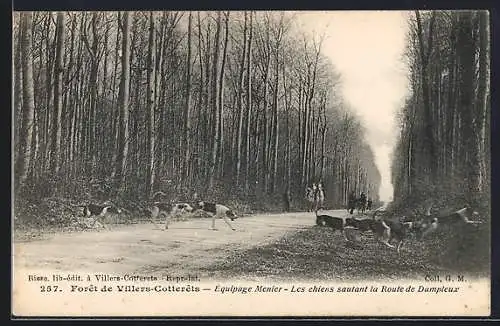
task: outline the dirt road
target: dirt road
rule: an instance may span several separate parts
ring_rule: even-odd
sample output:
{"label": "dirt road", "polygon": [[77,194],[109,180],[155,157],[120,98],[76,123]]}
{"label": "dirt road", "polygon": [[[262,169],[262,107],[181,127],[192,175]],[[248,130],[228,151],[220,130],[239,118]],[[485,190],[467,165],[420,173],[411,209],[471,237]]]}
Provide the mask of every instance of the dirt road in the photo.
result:
{"label": "dirt road", "polygon": [[[258,246],[275,240],[290,232],[294,232],[314,225],[315,219],[313,213],[291,213],[287,214],[276,214],[254,215],[237,219],[233,223],[237,230],[233,232],[221,219],[216,222],[217,231],[208,230],[212,220],[204,218],[173,222],[165,232],[152,224],[119,225],[111,226],[111,230],[91,231],[76,233],[57,234],[48,239],[35,241],[14,243],[14,266],[23,270],[72,272],[135,273],[154,273],[158,275],[166,275],[176,273],[190,273],[200,275],[200,268],[224,259],[236,251]],[[341,216],[346,214],[345,210],[329,211],[330,215]]]}

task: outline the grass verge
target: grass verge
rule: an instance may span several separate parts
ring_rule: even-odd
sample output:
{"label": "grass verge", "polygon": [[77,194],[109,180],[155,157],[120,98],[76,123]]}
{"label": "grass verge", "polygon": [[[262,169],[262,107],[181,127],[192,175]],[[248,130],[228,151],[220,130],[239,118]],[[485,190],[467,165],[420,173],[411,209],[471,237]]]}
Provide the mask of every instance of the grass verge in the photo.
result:
{"label": "grass verge", "polygon": [[[271,244],[231,254],[226,261],[209,266],[204,269],[208,276],[216,278],[239,278],[243,277],[276,280],[348,280],[352,281],[363,280],[402,279],[400,278],[422,279],[427,275],[458,273],[473,277],[487,276],[489,272],[488,260],[483,260],[474,264],[460,264],[460,258],[453,260],[447,260],[436,253],[436,241],[445,246],[447,241],[450,245],[452,240],[437,237],[425,242],[418,242],[413,238],[408,241],[403,248],[399,256],[396,251],[376,242],[371,233],[360,234],[360,246],[347,243],[341,234],[324,227],[312,227],[286,236]],[[471,253],[461,252],[467,255]]]}

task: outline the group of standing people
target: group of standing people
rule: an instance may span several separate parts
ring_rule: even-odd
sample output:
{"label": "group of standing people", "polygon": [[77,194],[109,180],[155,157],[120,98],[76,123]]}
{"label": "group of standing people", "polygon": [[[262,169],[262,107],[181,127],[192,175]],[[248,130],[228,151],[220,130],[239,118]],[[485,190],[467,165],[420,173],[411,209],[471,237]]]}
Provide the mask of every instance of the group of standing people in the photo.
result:
{"label": "group of standing people", "polygon": [[356,209],[357,209],[363,213],[367,210],[371,210],[372,208],[372,200],[367,198],[366,194],[363,192],[361,193],[359,198],[357,197],[356,196],[354,191],[352,191],[349,196],[348,201],[348,210],[350,214],[353,214],[355,208]]}
{"label": "group of standing people", "polygon": [[322,183],[320,182],[318,183],[313,183],[311,187],[309,185],[306,189],[306,197],[307,199],[310,203],[309,211],[317,211],[322,208],[324,203],[325,195]]}
{"label": "group of standing people", "polygon": [[[310,205],[308,209],[310,211],[317,211],[323,208],[325,196],[325,192],[322,183],[318,182],[319,183],[312,183],[312,186],[308,186],[306,189],[306,198]],[[363,213],[367,210],[372,210],[372,200],[368,198],[363,191],[358,198],[353,190],[349,195],[348,202],[348,210],[351,215],[354,211],[354,208]]]}

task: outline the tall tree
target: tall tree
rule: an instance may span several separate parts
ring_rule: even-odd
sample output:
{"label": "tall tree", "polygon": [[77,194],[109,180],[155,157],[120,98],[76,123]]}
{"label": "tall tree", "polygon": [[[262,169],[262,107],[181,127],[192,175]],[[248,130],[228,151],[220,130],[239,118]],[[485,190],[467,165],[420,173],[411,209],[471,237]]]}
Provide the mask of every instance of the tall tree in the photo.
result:
{"label": "tall tree", "polygon": [[33,16],[31,12],[23,12],[21,15],[21,46],[23,97],[22,120],[19,143],[19,151],[15,168],[16,184],[17,186],[16,193],[19,193],[25,185],[28,175],[28,169],[30,168],[31,148],[33,133],[34,97],[32,50],[32,22]]}
{"label": "tall tree", "polygon": [[245,173],[244,177],[245,181],[245,191],[247,195],[249,191],[249,183],[250,175],[249,177],[250,163],[250,134],[252,111],[252,47],[253,25],[253,12],[250,12],[249,16],[249,32],[248,43],[247,60],[246,91],[247,95],[246,100],[246,117],[245,148]]}
{"label": "tall tree", "polygon": [[184,156],[183,171],[184,181],[189,183],[189,174],[191,158],[191,92],[192,74],[191,70],[192,62],[192,14],[190,11],[188,21],[187,57],[186,70],[186,91],[184,119],[184,149],[185,153]]}
{"label": "tall tree", "polygon": [[230,12],[228,11],[224,13],[225,19],[225,29],[224,27],[225,33],[223,47],[222,56],[221,69],[219,77],[219,99],[218,104],[219,126],[219,133],[218,146],[219,154],[218,152],[219,164],[219,173],[220,177],[223,177],[224,161],[224,101],[225,72],[227,58],[227,53],[229,37],[229,18]]}
{"label": "tall tree", "polygon": [[489,19],[487,11],[478,12],[479,18],[479,76],[476,109],[477,118],[474,119],[475,139],[478,149],[474,154],[479,156],[474,159],[481,165],[479,171],[480,173],[477,184],[473,184],[472,187],[479,191],[483,191],[489,169],[486,162],[489,162],[489,157],[485,155],[488,150],[486,139],[488,136],[486,132],[486,121],[488,120],[489,104],[490,71],[489,62]]}
{"label": "tall tree", "polygon": [[57,27],[56,36],[57,40],[56,47],[56,55],[54,89],[54,111],[52,124],[51,145],[51,169],[54,174],[59,174],[61,155],[61,141],[62,123],[61,119],[62,111],[62,102],[63,77],[64,67],[63,63],[65,36],[65,13],[60,11],[57,15]]}
{"label": "tall tree", "polygon": [[212,82],[211,97],[212,101],[211,106],[212,111],[211,114],[214,122],[213,125],[213,140],[210,164],[209,181],[209,188],[212,189],[214,185],[214,181],[217,164],[217,157],[219,149],[218,147],[220,140],[220,126],[221,122],[219,118],[219,103],[220,99],[219,94],[219,70],[220,44],[221,18],[221,12],[218,10],[217,16],[214,49],[212,68]]}
{"label": "tall tree", "polygon": [[120,84],[119,109],[120,107],[120,121],[118,145],[118,152],[116,166],[116,171],[115,175],[117,179],[120,190],[124,190],[125,182],[125,177],[128,159],[129,139],[129,110],[128,106],[129,98],[130,74],[130,64],[129,60],[130,56],[130,24],[131,18],[129,12],[124,12],[122,20],[122,43],[121,64],[122,72]]}
{"label": "tall tree", "polygon": [[19,152],[19,133],[21,129],[19,123],[22,112],[22,55],[21,51],[23,36],[23,28],[22,24],[19,24],[17,34],[17,41],[14,54],[14,67],[13,71],[14,83],[14,97],[13,102],[14,106],[13,110],[14,114],[14,120],[13,118],[14,126],[14,162],[17,162],[17,156]]}
{"label": "tall tree", "polygon": [[[243,83],[244,79],[245,65],[247,57],[247,27],[248,15],[245,10],[244,17],[243,42],[243,49],[240,61],[239,71],[238,86],[238,118],[236,150],[236,184],[240,186],[241,170],[241,159],[242,147],[243,125],[244,112],[243,99]],[[251,71],[247,71],[248,75],[250,75]]]}
{"label": "tall tree", "polygon": [[430,86],[429,71],[429,62],[433,48],[433,43],[435,19],[435,11],[432,12],[429,24],[429,28],[427,45],[427,49],[425,49],[423,26],[419,11],[415,11],[418,33],[419,49],[421,64],[421,74],[422,94],[424,105],[423,104],[424,112],[424,138],[422,142],[424,149],[428,150],[428,152],[425,156],[425,166],[430,178],[434,179],[435,175],[435,168],[433,168],[433,163],[436,159],[435,141],[433,135],[433,124],[431,102],[429,91]]}
{"label": "tall tree", "polygon": [[148,193],[150,197],[153,195],[155,178],[155,100],[155,55],[156,51],[155,44],[155,24],[153,11],[149,13],[149,31],[147,67],[147,110],[148,126],[147,130],[148,152],[148,168],[146,188],[146,193]]}
{"label": "tall tree", "polygon": [[473,14],[469,11],[464,11],[458,13],[458,29],[457,33],[458,55],[458,70],[460,78],[460,83],[459,106],[461,110],[461,126],[464,143],[467,150],[465,153],[465,168],[468,186],[470,191],[475,191],[479,190],[479,163],[477,155],[478,148],[474,134],[474,95],[475,53],[473,35]]}

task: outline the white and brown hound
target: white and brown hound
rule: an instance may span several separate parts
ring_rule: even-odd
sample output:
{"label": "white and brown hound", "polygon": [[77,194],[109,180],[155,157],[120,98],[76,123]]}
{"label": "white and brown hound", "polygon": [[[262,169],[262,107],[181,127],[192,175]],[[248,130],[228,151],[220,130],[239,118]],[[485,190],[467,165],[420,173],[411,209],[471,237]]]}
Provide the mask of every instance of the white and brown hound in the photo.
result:
{"label": "white and brown hound", "polygon": [[164,230],[168,229],[172,217],[176,215],[181,214],[185,212],[191,212],[194,210],[192,206],[187,203],[177,203],[173,204],[167,203],[155,202],[149,210],[151,220],[154,224],[158,226],[156,219],[160,216],[165,216],[165,221]]}
{"label": "white and brown hound", "polygon": [[222,218],[229,227],[234,231],[237,230],[230,224],[229,219],[233,221],[238,218],[234,211],[224,205],[200,201],[198,204],[198,208],[206,212],[212,216],[212,221],[211,230],[216,230],[215,226],[215,222],[216,218]]}
{"label": "white and brown hound", "polygon": [[109,213],[121,214],[121,209],[115,206],[110,204],[106,205],[86,204],[88,205],[82,205],[83,211],[83,215],[88,218],[92,218],[93,220],[91,227],[100,226],[105,227],[104,223],[100,220],[105,217]]}
{"label": "white and brown hound", "polygon": [[419,230],[420,239],[422,239],[436,231],[440,225],[458,226],[462,225],[469,226],[476,226],[483,222],[479,220],[471,220],[471,218],[479,219],[479,214],[468,206],[463,208],[448,214],[433,215],[433,216],[426,215],[423,219],[419,220],[416,224]]}

